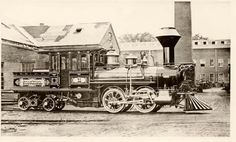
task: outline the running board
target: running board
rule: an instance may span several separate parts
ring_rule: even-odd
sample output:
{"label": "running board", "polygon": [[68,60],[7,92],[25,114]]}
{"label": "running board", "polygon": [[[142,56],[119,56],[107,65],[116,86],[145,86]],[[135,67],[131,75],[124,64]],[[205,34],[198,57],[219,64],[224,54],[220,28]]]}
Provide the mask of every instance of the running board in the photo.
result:
{"label": "running board", "polygon": [[185,97],[185,102],[184,111],[195,111],[208,110],[212,110],[212,109],[209,105],[193,96],[194,95],[187,94]]}

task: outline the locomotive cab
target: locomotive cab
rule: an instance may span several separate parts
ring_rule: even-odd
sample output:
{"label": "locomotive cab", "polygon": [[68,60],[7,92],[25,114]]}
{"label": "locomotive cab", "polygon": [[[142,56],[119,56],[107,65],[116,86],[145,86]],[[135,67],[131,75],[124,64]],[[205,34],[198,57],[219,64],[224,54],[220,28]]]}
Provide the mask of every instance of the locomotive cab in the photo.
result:
{"label": "locomotive cab", "polygon": [[74,51],[56,51],[58,52],[52,51],[41,51],[38,53],[44,54],[48,54],[49,58],[49,72],[50,88],[90,88],[90,80],[94,80],[94,73],[97,67],[102,67],[106,66],[107,62],[107,56],[106,58],[107,51],[103,49],[102,50],[98,50]]}

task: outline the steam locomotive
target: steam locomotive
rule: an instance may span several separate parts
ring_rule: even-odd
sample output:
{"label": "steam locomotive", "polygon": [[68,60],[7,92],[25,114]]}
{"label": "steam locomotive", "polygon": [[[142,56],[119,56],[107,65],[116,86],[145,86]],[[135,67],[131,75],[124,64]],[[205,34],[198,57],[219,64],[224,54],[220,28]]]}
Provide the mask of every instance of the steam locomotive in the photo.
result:
{"label": "steam locomotive", "polygon": [[66,48],[56,47],[44,49],[44,47],[37,52],[40,54],[47,54],[49,57],[49,70],[35,70],[32,72],[14,72],[14,92],[19,93],[18,106],[21,110],[36,109],[43,109],[46,111],[54,111],[62,110],[66,104],[71,104],[80,107],[104,107],[105,110],[111,113],[116,113],[128,111],[134,106],[140,113],[146,113],[158,111],[165,105],[185,108],[184,111],[203,110],[208,110],[212,109],[210,106],[194,97],[194,63],[189,63],[176,65],[174,61],[174,48],[181,36],[178,33],[175,28],[169,27],[165,27],[157,38],[163,47],[163,66],[149,66],[144,54],[140,63],[137,62],[137,58],[133,56],[126,56],[126,64],[123,68],[118,62],[119,55],[112,50],[108,50],[101,48],[82,48],[76,47]]}

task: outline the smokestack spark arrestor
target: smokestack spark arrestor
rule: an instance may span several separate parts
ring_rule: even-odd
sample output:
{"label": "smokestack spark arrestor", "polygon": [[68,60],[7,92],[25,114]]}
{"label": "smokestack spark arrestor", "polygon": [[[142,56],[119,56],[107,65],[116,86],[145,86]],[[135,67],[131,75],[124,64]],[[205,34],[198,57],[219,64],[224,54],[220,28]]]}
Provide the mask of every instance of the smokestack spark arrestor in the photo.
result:
{"label": "smokestack spark arrestor", "polygon": [[163,47],[163,64],[166,65],[174,65],[175,63],[175,50],[174,48],[176,44],[177,43],[181,36],[180,35],[174,27],[163,27],[162,29],[161,27],[160,34],[155,38],[157,38]]}

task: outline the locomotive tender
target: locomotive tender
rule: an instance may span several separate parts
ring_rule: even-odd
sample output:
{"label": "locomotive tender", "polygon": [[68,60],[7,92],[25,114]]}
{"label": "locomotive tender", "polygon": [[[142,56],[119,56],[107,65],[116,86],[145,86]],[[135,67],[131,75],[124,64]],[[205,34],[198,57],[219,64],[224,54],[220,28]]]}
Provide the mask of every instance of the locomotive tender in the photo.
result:
{"label": "locomotive tender", "polygon": [[180,37],[175,28],[170,27],[162,28],[162,33],[157,38],[163,47],[163,66],[148,66],[145,55],[141,56],[141,62],[137,63],[136,58],[132,56],[126,57],[126,65],[123,67],[120,66],[118,61],[119,55],[112,50],[107,50],[102,48],[92,47],[70,47],[66,48],[60,47],[51,47],[43,48],[38,51],[39,54],[47,54],[49,57],[49,69],[45,70],[35,70],[32,72],[14,72],[14,92],[19,93],[18,107],[22,110],[35,109],[42,108],[46,111],[62,110],[66,104],[71,104],[80,107],[104,107],[105,110],[111,113],[126,112],[134,106],[140,113],[147,113],[157,111],[164,105],[168,105],[177,107],[184,103],[183,107],[185,111],[200,110],[210,110],[211,108],[205,103],[199,100],[194,97],[194,63],[176,65],[174,61],[174,48]]}

